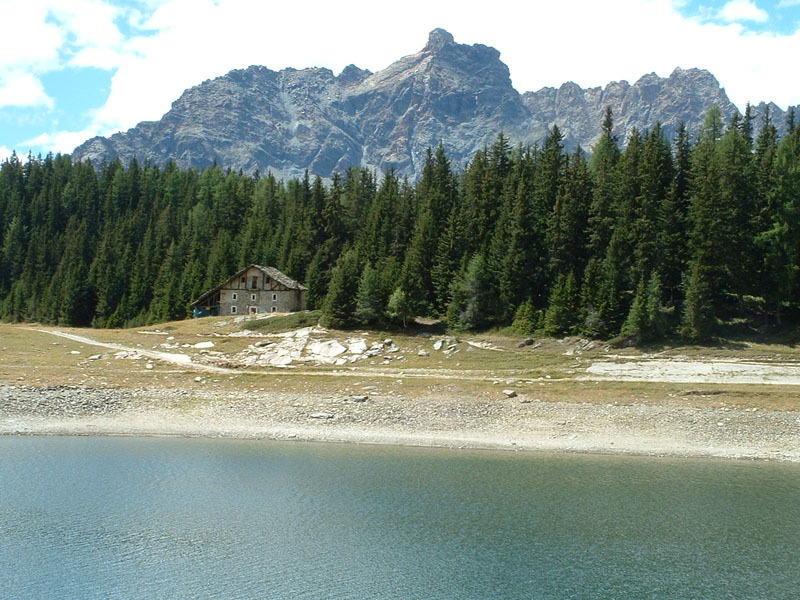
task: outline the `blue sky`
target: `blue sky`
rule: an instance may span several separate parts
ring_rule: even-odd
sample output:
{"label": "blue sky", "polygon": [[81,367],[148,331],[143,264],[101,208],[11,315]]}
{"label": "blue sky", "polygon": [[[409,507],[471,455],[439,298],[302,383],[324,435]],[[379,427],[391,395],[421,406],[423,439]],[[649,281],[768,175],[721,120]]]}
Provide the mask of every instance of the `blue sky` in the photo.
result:
{"label": "blue sky", "polygon": [[338,72],[350,62],[376,72],[401,56],[419,51],[425,44],[428,32],[438,26],[449,30],[460,43],[481,43],[496,47],[510,70],[515,87],[522,92],[573,81],[584,87],[603,85],[614,80],[634,81],[649,71],[666,77],[676,68],[705,67],[715,75],[737,105],[769,99],[784,107],[800,103],[800,90],[795,73],[800,52],[800,0],[733,0],[713,2],[690,0],[534,0],[522,4],[515,0],[494,0],[489,11],[485,0],[406,0],[400,5],[361,0],[306,0],[301,11],[291,2],[267,0],[0,0],[0,161],[15,150],[21,155],[69,151],[92,135],[108,135],[146,120],[158,120],[185,89],[235,68],[258,64],[273,68],[321,66]]}
{"label": "blue sky", "polygon": [[741,23],[746,31],[755,33],[788,35],[794,33],[800,25],[800,0],[743,0],[735,2],[706,2],[693,0],[684,2],[675,2],[676,7],[681,14],[687,17],[698,19],[702,22],[723,25],[733,22]]}

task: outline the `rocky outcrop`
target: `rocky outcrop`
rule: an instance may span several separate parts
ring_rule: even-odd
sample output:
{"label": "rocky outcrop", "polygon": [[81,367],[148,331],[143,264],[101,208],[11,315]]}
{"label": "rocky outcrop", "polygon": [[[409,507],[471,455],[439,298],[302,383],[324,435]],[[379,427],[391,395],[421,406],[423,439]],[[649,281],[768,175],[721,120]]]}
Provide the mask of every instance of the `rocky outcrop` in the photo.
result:
{"label": "rocky outcrop", "polygon": [[591,88],[584,90],[571,81],[558,88],[544,88],[536,92],[528,92],[523,95],[524,102],[533,115],[541,115],[547,128],[558,125],[568,145],[589,148],[599,139],[604,113],[608,105],[614,114],[615,134],[623,141],[635,127],[642,132],[660,123],[668,135],[674,133],[680,123],[684,121],[692,135],[696,134],[707,110],[714,104],[719,105],[723,118],[727,119],[738,112],[712,74],[702,69],[676,69],[668,78],[660,78],[654,73],[646,74],[632,85],[625,81],[613,82],[602,88]]}
{"label": "rocky outcrop", "polygon": [[[455,167],[463,167],[479,148],[492,143],[501,130],[514,143],[538,143],[554,124],[563,131],[567,147],[591,147],[598,137],[606,105],[614,112],[617,136],[623,141],[634,126],[645,131],[659,121],[669,133],[683,120],[694,134],[711,104],[717,103],[727,119],[737,110],[711,73],[698,69],[676,69],[667,79],[649,73],[633,84],[623,81],[585,90],[572,82],[521,95],[513,88],[508,70],[496,49],[479,44],[459,45],[447,31],[435,29],[423,49],[374,74],[350,64],[336,77],[330,70],[318,68],[274,71],[260,65],[233,71],[185,91],[160,121],[142,123],[124,133],[90,139],[74,150],[73,159],[98,161],[119,158],[125,165],[133,158],[162,166],[173,159],[179,166],[201,168],[215,164],[249,173],[270,171],[281,177],[301,175],[305,170],[326,177],[356,165],[380,171],[390,168],[413,179],[420,175],[427,149],[442,143]],[[783,112],[772,104],[774,123],[783,125]]]}

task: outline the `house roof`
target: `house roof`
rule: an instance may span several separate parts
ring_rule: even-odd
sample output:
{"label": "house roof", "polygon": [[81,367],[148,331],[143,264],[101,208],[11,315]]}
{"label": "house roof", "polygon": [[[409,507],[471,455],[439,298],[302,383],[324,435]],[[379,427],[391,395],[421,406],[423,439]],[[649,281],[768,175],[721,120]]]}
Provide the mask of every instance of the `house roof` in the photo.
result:
{"label": "house roof", "polygon": [[249,270],[253,268],[258,269],[266,276],[274,280],[288,288],[303,291],[307,290],[307,288],[273,267],[265,267],[255,264],[251,264],[236,273],[219,285],[207,291],[194,301],[190,306],[195,306],[203,304],[208,298],[228,284],[240,277]]}

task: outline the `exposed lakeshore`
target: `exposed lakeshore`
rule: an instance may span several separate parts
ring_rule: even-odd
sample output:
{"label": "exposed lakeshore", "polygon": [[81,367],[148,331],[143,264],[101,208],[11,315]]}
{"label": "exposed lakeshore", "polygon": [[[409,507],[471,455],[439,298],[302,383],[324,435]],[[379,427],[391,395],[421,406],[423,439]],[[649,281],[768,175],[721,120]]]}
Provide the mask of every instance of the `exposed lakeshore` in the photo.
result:
{"label": "exposed lakeshore", "polygon": [[796,412],[726,408],[574,403],[511,398],[489,401],[471,398],[445,397],[412,398],[375,396],[361,402],[326,394],[228,393],[226,399],[182,390],[150,389],[123,390],[67,387],[39,388],[1,385],[0,390],[0,434],[176,436],[189,436],[360,443],[462,448],[780,460],[800,462],[800,415]]}
{"label": "exposed lakeshore", "polygon": [[[400,338],[397,353],[340,369],[312,364],[286,369],[230,368],[232,358],[255,348],[252,337],[218,332],[211,336],[194,322],[187,331],[172,330],[172,347],[183,339],[213,339],[220,351],[204,352],[190,348],[171,354],[158,350],[167,344],[133,343],[156,340],[155,331],[119,332],[78,330],[60,331],[3,325],[0,347],[5,359],[0,369],[0,435],[97,435],[221,437],[510,450],[800,461],[800,417],[795,357],[783,355],[781,365],[760,361],[755,372],[753,355],[737,356],[725,363],[689,361],[693,366],[710,365],[722,373],[718,378],[693,372],[682,378],[664,370],[682,363],[662,354],[657,357],[607,355],[607,349],[584,350],[559,340],[532,351],[496,340],[491,344],[458,344],[462,351],[436,357],[420,350],[433,345],[432,339]],[[595,375],[593,365],[630,364],[625,373],[638,378],[628,382],[607,371]],[[641,381],[650,364],[656,381]],[[729,370],[739,364],[738,375]]]}

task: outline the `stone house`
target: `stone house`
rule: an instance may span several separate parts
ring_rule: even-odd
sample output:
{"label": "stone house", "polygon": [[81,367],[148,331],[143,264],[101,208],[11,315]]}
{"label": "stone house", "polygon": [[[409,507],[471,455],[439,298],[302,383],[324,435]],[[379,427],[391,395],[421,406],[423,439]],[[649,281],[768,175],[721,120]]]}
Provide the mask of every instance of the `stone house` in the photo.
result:
{"label": "stone house", "polygon": [[235,274],[218,286],[206,292],[191,304],[195,317],[214,315],[241,315],[264,313],[283,313],[299,311],[305,308],[305,295],[307,288],[274,268],[255,265],[250,265]]}

